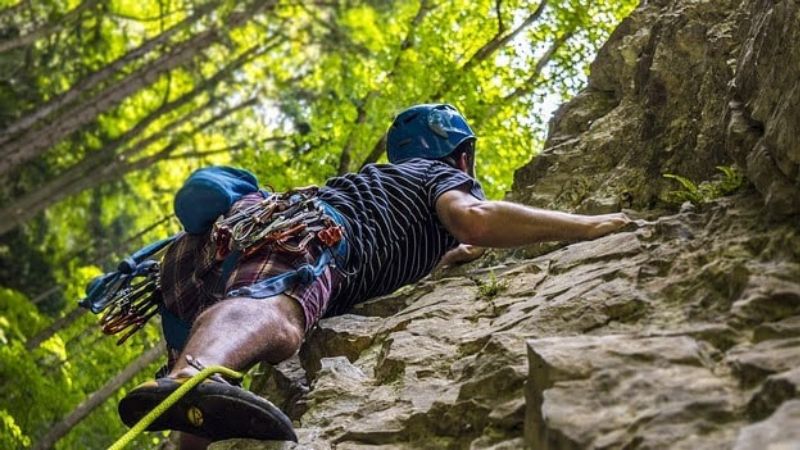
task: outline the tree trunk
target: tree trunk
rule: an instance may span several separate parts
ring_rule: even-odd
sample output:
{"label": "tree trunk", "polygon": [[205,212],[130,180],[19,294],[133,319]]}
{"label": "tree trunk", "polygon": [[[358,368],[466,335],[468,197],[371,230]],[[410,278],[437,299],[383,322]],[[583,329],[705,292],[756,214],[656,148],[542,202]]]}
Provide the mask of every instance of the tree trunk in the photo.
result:
{"label": "tree trunk", "polygon": [[59,31],[74,19],[80,16],[83,12],[96,4],[98,0],[84,0],[81,4],[66,13],[55,22],[47,24],[34,30],[10,40],[0,41],[0,53],[5,52],[24,46],[28,45],[45,36]]}
{"label": "tree trunk", "polygon": [[[437,91],[429,97],[429,101],[439,101],[447,93],[450,86],[467,72],[487,59],[501,48],[507,44],[522,32],[522,31],[535,22],[541,17],[547,5],[548,0],[541,0],[538,6],[520,25],[510,32],[506,34],[501,34],[504,27],[500,26],[496,35],[473,54],[467,62],[460,66],[458,70],[454,71],[451,77],[446,78]],[[364,160],[361,167],[377,161],[384,152],[386,136],[384,132],[375,144],[370,152]]]}
{"label": "tree trunk", "polygon": [[200,7],[195,13],[157,36],[151,39],[95,72],[77,82],[69,90],[12,123],[0,133],[0,145],[8,142],[16,134],[26,130],[60,108],[70,103],[108,79],[128,64],[143,57],[152,50],[165,43],[180,31],[196,22],[214,8],[220,1],[212,1]]}
{"label": "tree trunk", "polygon": [[165,353],[165,344],[161,342],[148,350],[132,362],[117,375],[98,390],[91,394],[60,422],[51,427],[49,431],[33,446],[33,450],[41,450],[53,448],[54,444],[85,418],[94,410],[101,405],[120,388],[145,368],[156,361]]}
{"label": "tree trunk", "polygon": [[[3,175],[23,163],[43,153],[52,146],[71,134],[140,89],[153,83],[158,77],[187,62],[222,36],[222,32],[216,28],[212,28],[178,45],[172,52],[162,56],[124,78],[118,83],[102,90],[96,95],[67,110],[41,128],[29,130],[13,141],[6,144],[2,150],[3,157],[0,161],[0,175]],[[238,27],[266,5],[261,2],[255,2],[245,12],[233,14],[225,24],[225,30]]]}
{"label": "tree trunk", "polygon": [[77,306],[65,315],[56,320],[47,327],[26,341],[25,346],[27,350],[32,350],[36,348],[59,331],[66,328],[72,324],[85,314],[89,310],[84,308]]}
{"label": "tree trunk", "polygon": [[99,115],[113,107],[132,94],[156,81],[159,76],[187,62],[212,43],[216,36],[214,32],[208,31],[196,36],[189,41],[178,46],[176,50],[158,58],[151,63],[122,79],[119,83],[109,87],[71,108],[67,108],[64,113],[40,128],[32,128],[17,139],[4,145],[0,162],[0,175],[4,175],[11,170],[43,153],[52,146],[93,120]]}
{"label": "tree trunk", "polygon": [[[284,39],[277,39],[267,47],[259,50],[258,46],[248,50],[231,63],[187,93],[172,101],[161,106],[141,120],[132,128],[100,150],[89,154],[81,160],[61,173],[52,177],[45,183],[0,210],[0,216],[7,218],[0,225],[0,236],[35,216],[50,206],[85,189],[96,186],[106,180],[87,176],[111,164],[116,164],[117,150],[143,133],[149,125],[162,116],[187,104],[202,93],[210,91],[220,82],[249,61],[280,44]],[[131,149],[124,151],[127,156],[134,156],[156,140],[161,138],[171,129],[198,115],[200,111],[196,110],[139,142]]]}
{"label": "tree trunk", "polygon": [[[178,135],[168,145],[151,155],[134,160],[127,158],[118,158],[100,167],[93,171],[92,176],[85,176],[76,181],[74,188],[76,192],[82,191],[106,182],[119,179],[131,172],[144,169],[162,160],[169,158],[175,150],[179,148],[183,142],[182,136]],[[226,117],[242,107],[249,106],[255,100],[250,100],[234,107],[225,110],[197,126],[195,129],[188,133],[190,135],[201,131]]]}
{"label": "tree trunk", "polygon": [[[370,101],[381,92],[377,89],[373,89],[366,94],[358,103],[358,116],[347,137],[340,158],[338,170],[338,175],[343,175],[349,171],[352,157],[351,154],[356,132],[366,121],[367,117],[367,108]],[[428,0],[421,0],[419,8],[412,21],[408,32],[400,45],[399,50],[386,77],[384,82],[390,82],[394,77],[403,54],[407,49],[411,48],[417,29],[431,9]]]}

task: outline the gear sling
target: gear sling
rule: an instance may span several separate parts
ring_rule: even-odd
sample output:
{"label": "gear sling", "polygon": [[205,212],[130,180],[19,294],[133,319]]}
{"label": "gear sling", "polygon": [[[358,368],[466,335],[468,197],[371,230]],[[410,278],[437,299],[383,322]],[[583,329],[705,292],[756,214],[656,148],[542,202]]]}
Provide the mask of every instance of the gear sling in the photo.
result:
{"label": "gear sling", "polygon": [[[295,253],[304,251],[310,244],[318,244],[323,249],[315,264],[306,264],[296,269],[226,293],[226,297],[243,296],[260,299],[277,295],[297,284],[313,282],[325,269],[345,257],[347,248],[342,229],[343,219],[334,208],[317,198],[317,187],[310,187],[277,194],[259,190],[257,180],[247,171],[226,167],[207,167],[194,172],[175,196],[175,212],[187,233],[196,234],[209,232],[215,246],[217,259],[222,261],[222,275],[225,280],[235,267],[239,259],[269,245],[277,251]],[[86,296],[79,304],[97,314],[102,313],[100,324],[105,334],[122,334],[118,340],[119,345],[144,326],[151,317],[160,312],[165,338],[169,347],[180,351],[185,345],[191,326],[165,308],[160,294],[159,259],[170,245],[184,233],[178,234],[146,246],[122,261],[114,272],[107,273],[92,280],[87,287]],[[231,206],[244,195],[259,191],[264,198],[261,202],[225,217]],[[289,243],[290,238],[297,244]]]}

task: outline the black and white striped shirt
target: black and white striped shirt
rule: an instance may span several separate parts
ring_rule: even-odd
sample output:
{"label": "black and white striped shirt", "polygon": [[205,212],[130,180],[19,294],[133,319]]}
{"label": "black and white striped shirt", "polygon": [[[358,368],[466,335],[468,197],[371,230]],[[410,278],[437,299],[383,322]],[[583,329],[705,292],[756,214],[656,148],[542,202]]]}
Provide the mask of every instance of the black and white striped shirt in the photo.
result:
{"label": "black and white striped shirt", "polygon": [[343,314],[355,304],[371,298],[389,293],[404,285],[415,282],[427,275],[446,252],[456,247],[459,243],[443,226],[436,216],[435,201],[445,192],[456,189],[462,189],[482,200],[486,198],[479,183],[468,175],[442,162],[422,159],[413,159],[400,164],[368,165],[359,172],[330,179],[320,191],[319,198],[335,207],[345,219],[345,234],[348,245],[348,255],[342,271],[345,275],[341,285],[330,300],[327,316]]}

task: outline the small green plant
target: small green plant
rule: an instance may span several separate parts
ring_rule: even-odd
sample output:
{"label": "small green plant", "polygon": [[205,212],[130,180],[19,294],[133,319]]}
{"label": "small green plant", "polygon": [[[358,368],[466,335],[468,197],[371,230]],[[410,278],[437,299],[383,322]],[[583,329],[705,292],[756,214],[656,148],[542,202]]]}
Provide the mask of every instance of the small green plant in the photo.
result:
{"label": "small green plant", "polygon": [[679,204],[688,201],[695,205],[701,205],[709,202],[715,199],[732,193],[739,189],[744,183],[744,176],[739,168],[733,166],[717,166],[717,168],[722,174],[712,181],[704,181],[699,184],[696,184],[687,178],[673,174],[663,174],[665,178],[671,179],[677,181],[683,189],[671,191],[666,194],[665,199],[668,203]]}
{"label": "small green plant", "polygon": [[488,280],[484,281],[479,279],[476,281],[479,287],[478,291],[481,298],[493,298],[503,291],[508,287],[508,280],[498,280],[493,271],[490,271]]}

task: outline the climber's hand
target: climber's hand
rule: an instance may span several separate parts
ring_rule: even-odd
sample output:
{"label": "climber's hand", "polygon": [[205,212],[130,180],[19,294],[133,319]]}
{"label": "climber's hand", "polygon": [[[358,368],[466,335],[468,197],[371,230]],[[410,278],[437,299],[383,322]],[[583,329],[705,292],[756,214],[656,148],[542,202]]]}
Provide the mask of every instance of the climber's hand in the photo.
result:
{"label": "climber's hand", "polygon": [[588,238],[593,239],[612,233],[621,229],[632,223],[632,221],[625,213],[614,213],[604,215],[592,216],[592,224],[589,230]]}
{"label": "climber's hand", "polygon": [[435,268],[434,271],[437,271],[449,266],[466,263],[474,260],[482,256],[486,249],[481,247],[463,244],[462,244],[445,254]]}

